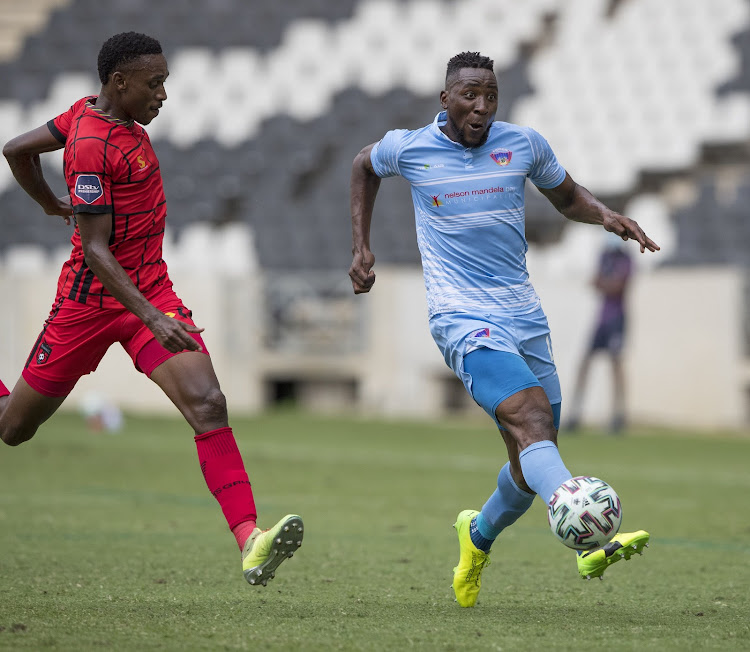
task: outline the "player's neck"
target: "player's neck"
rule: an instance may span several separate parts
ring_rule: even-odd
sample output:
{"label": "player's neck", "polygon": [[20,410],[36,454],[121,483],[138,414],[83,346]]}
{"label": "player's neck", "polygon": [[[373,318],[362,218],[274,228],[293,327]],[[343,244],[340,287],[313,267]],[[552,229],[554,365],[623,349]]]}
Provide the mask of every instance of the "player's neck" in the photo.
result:
{"label": "player's neck", "polygon": [[122,125],[129,126],[133,124],[134,120],[121,109],[107,94],[103,87],[93,106],[94,110],[102,116]]}
{"label": "player's neck", "polygon": [[445,124],[438,127],[448,138],[454,142],[461,144],[459,140],[459,136],[456,129],[454,123],[448,122]]}

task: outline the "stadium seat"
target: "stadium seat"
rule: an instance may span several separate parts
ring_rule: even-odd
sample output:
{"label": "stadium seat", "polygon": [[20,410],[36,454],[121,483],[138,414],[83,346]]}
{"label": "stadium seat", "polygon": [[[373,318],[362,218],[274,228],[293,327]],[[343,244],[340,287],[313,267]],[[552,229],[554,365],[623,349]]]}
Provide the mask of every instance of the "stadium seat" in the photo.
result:
{"label": "stadium seat", "polygon": [[[545,136],[576,179],[604,198],[637,195],[643,175],[671,174],[700,167],[705,146],[738,146],[750,139],[750,9],[743,0],[723,0],[686,9],[682,0],[631,0],[614,4],[607,0],[530,0],[510,7],[492,0],[293,0],[278,5],[229,0],[150,3],[145,0],[121,0],[108,6],[93,0],[75,0],[53,12],[41,33],[28,37],[16,60],[1,65],[4,83],[0,93],[0,123],[5,139],[46,121],[77,98],[98,88],[94,60],[98,43],[79,38],[81,28],[102,34],[128,27],[157,33],[170,59],[169,100],[149,131],[161,160],[172,220],[178,230],[197,221],[222,220],[221,211],[254,227],[259,244],[277,225],[270,215],[306,215],[294,224],[317,248],[323,265],[337,255],[340,241],[329,247],[318,231],[335,228],[341,212],[347,213],[347,185],[351,161],[358,149],[395,127],[416,128],[430,121],[439,108],[437,97],[444,75],[443,61],[461,49],[479,49],[494,56],[502,101],[497,117],[533,126]],[[380,261],[418,262],[407,185],[383,184],[376,215],[384,232]],[[545,243],[562,237],[559,221],[538,218],[545,200],[529,199],[529,239]],[[7,171],[0,174],[0,191],[6,204],[15,205],[18,190]],[[460,18],[468,11],[481,15],[486,28],[480,35],[462,26]],[[0,245],[4,249],[18,238],[38,237],[26,227],[16,224]],[[46,158],[59,167],[59,153]]]}

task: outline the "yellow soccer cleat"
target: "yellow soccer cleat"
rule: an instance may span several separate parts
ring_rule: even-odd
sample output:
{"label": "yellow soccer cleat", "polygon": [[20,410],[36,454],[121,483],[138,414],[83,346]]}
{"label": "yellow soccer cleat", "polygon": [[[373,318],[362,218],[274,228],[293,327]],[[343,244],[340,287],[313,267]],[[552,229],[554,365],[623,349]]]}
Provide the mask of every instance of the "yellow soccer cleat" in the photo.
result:
{"label": "yellow soccer cleat", "polygon": [[459,543],[460,555],[458,564],[454,569],[453,587],[457,602],[462,607],[474,607],[481,587],[481,574],[484,568],[490,564],[489,554],[477,549],[470,539],[470,525],[472,520],[479,512],[475,510],[463,510],[458,516],[454,527],[457,531]]}
{"label": "yellow soccer cleat", "polygon": [[242,564],[244,576],[249,584],[266,586],[268,581],[274,578],[276,569],[286,558],[290,558],[301,545],[304,531],[302,519],[297,515],[287,515],[271,528],[264,531],[257,528],[253,531],[244,546],[242,553]]}
{"label": "yellow soccer cleat", "polygon": [[603,574],[609,565],[613,564],[622,559],[629,560],[634,553],[642,554],[644,548],[648,546],[650,534],[642,530],[631,533],[621,533],[615,536],[605,545],[590,551],[582,553],[577,559],[578,571],[581,577],[588,580],[595,577],[603,578]]}

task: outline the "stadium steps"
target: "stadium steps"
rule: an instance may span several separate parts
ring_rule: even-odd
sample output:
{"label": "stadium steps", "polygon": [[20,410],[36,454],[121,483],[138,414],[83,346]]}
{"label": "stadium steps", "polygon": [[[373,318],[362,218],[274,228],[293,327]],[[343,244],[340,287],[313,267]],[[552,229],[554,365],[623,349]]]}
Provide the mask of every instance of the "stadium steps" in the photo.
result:
{"label": "stadium steps", "polygon": [[[177,230],[195,223],[245,222],[255,230],[263,266],[286,268],[349,267],[348,183],[351,161],[361,146],[379,139],[389,128],[420,128],[439,110],[436,90],[441,84],[440,48],[473,43],[456,21],[468,0],[433,2],[375,0],[297,1],[280,5],[223,0],[207,3],[150,3],[146,0],[119,0],[114,7],[90,0],[77,0],[54,12],[46,29],[28,38],[20,58],[0,66],[8,81],[0,92],[23,103],[36,102],[32,116],[47,120],[52,92],[59,98],[72,78],[55,76],[58,71],[86,70],[95,82],[93,63],[98,45],[76,38],[82,25],[99,32],[139,29],[159,36],[170,59],[170,103],[150,129],[165,176],[170,224]],[[634,100],[623,113],[610,110],[591,118],[594,97],[569,91],[559,98],[549,91],[562,74],[539,73],[551,56],[568,62],[571,76],[593,71],[600,77],[613,77],[614,49],[627,46],[628,57],[634,21],[650,4],[643,0],[576,0],[561,6],[549,0],[532,0],[510,10],[495,2],[481,5],[488,26],[501,24],[512,37],[497,40],[495,33],[485,50],[495,57],[501,91],[499,118],[536,126],[553,144],[561,160],[580,182],[605,178],[589,187],[619,211],[643,189],[659,191],[675,177],[708,162],[713,147],[735,148],[737,160],[748,160],[746,142],[741,135],[742,102],[721,122],[731,127],[720,144],[656,133],[667,145],[655,153],[647,149],[651,138],[632,136],[646,110]],[[408,183],[396,181],[383,184],[376,208],[373,241],[380,262],[418,263]],[[724,79],[727,98],[747,96],[747,16],[737,12],[735,0],[719,0],[741,31],[732,42],[744,60],[734,86],[728,81],[730,57],[721,47],[717,59],[723,68],[696,71],[703,78]],[[291,115],[281,114],[274,93],[257,94],[257,84],[236,83],[238,79],[276,80],[286,70],[302,69],[315,82],[301,85],[303,102],[291,105]],[[527,231],[528,240],[545,244],[556,241],[567,224],[537,192],[529,191]],[[0,200],[7,200],[17,215],[35,208],[10,195],[24,193],[8,183],[7,173],[0,181]],[[0,247],[40,236],[32,227],[18,223]],[[707,34],[725,38],[727,16],[702,16]],[[447,21],[459,25],[448,42],[423,37]],[[675,0],[664,0],[654,20],[663,22],[675,12]],[[391,35],[371,27],[398,18]],[[574,143],[580,153],[599,152],[596,160],[565,152]],[[14,106],[0,100],[0,115],[13,116]],[[582,61],[587,47],[596,55],[601,54],[601,62]],[[684,29],[695,29],[698,19],[689,18]],[[519,109],[536,105],[535,117]],[[382,55],[373,66],[372,52]],[[149,25],[142,23],[147,5]],[[49,56],[50,43],[58,56]]]}
{"label": "stadium steps", "polygon": [[9,61],[15,58],[22,49],[26,37],[33,33],[41,31],[47,22],[50,14],[54,9],[67,5],[70,0],[12,0],[0,0],[0,62]]}

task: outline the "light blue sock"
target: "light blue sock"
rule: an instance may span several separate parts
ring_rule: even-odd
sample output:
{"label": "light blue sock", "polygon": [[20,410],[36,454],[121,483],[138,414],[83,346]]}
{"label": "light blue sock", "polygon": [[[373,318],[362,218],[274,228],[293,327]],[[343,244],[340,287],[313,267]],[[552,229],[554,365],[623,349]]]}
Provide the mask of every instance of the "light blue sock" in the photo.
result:
{"label": "light blue sock", "polygon": [[528,510],[533,502],[535,495],[524,491],[517,486],[512,477],[510,470],[510,463],[506,463],[500,471],[497,481],[497,488],[486,502],[476,519],[478,532],[484,539],[493,540],[506,528],[511,525]]}
{"label": "light blue sock", "polygon": [[523,474],[527,485],[540,496],[547,506],[551,497],[555,490],[564,482],[573,476],[565,466],[560,456],[557,446],[551,441],[542,441],[532,444],[522,451],[519,456]]}

